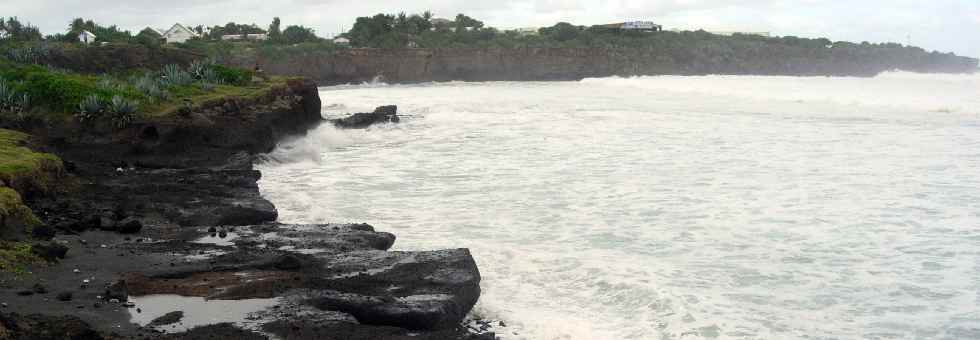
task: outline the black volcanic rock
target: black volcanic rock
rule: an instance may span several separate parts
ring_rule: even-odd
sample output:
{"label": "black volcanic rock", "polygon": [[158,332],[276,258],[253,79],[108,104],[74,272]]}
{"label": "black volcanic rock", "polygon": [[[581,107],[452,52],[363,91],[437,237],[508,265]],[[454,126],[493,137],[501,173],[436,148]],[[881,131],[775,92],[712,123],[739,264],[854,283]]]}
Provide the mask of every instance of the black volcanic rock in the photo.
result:
{"label": "black volcanic rock", "polygon": [[57,243],[42,243],[34,244],[31,248],[32,253],[45,260],[50,262],[55,261],[59,259],[64,259],[69,249],[65,246]]}
{"label": "black volcanic rock", "polygon": [[184,316],[184,311],[175,311],[173,312],[167,313],[151,321],[147,326],[150,327],[155,327],[173,324],[178,323]]}
{"label": "black volcanic rock", "polygon": [[104,296],[105,300],[116,299],[122,301],[127,301],[129,296],[128,292],[128,288],[127,284],[125,280],[117,280],[108,286],[105,291]]}
{"label": "black volcanic rock", "polygon": [[134,234],[140,232],[144,226],[140,220],[133,217],[128,218],[124,219],[118,223],[118,232],[124,234]]}
{"label": "black volcanic rock", "polygon": [[335,126],[347,129],[353,129],[366,128],[374,124],[385,123],[397,123],[401,121],[397,113],[397,106],[392,105],[390,106],[383,106],[376,108],[374,112],[368,113],[357,113],[349,117],[340,119],[336,119],[332,121]]}
{"label": "black volcanic rock", "polygon": [[16,313],[6,314],[0,313],[0,337],[7,339],[62,339],[85,340],[96,340],[105,339],[91,325],[74,316],[53,316],[36,314],[22,315]]}
{"label": "black volcanic rock", "polygon": [[321,291],[319,295],[310,300],[311,304],[321,309],[339,311],[353,315],[362,324],[393,326],[414,330],[449,329],[459,324],[477,301],[480,294],[480,274],[468,250],[462,249],[423,252],[399,252],[363,251],[324,258],[326,269],[335,275],[313,279],[321,285],[332,289]]}

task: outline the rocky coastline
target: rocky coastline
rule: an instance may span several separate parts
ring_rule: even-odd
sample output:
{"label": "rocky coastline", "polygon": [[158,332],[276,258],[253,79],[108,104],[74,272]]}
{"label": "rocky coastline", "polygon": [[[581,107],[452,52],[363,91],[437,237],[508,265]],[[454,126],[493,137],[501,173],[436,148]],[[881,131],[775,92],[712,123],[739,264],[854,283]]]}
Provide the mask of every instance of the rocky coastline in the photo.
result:
{"label": "rocky coastline", "polygon": [[859,58],[829,50],[821,55],[803,54],[793,57],[787,55],[758,53],[755,49],[740,57],[751,62],[745,63],[734,63],[726,57],[706,58],[693,57],[695,52],[682,49],[680,54],[660,49],[542,48],[406,48],[400,49],[356,48],[333,51],[311,51],[271,57],[261,56],[258,51],[227,56],[220,61],[226,64],[239,67],[252,67],[259,64],[268,74],[306,77],[317,81],[321,86],[378,81],[390,83],[408,83],[454,81],[575,81],[587,78],[621,76],[696,75],[843,76],[873,77],[883,72],[895,70],[930,73],[976,73],[978,63],[977,59],[962,57],[951,57],[932,62],[918,60],[913,62],[900,62],[867,57]]}
{"label": "rocky coastline", "polygon": [[[303,133],[323,122],[316,83],[293,79],[286,85],[258,99],[225,98],[188,108],[175,117],[155,117],[111,133],[72,128],[33,131],[43,149],[62,158],[70,188],[53,193],[26,195],[23,199],[42,223],[33,233],[34,252],[51,262],[31,267],[28,275],[1,274],[0,282],[0,339],[263,339],[270,335],[286,339],[494,339],[493,333],[475,334],[461,324],[480,296],[480,272],[466,248],[419,252],[388,251],[396,237],[366,224],[342,225],[287,225],[276,223],[277,209],[259,194],[257,182],[262,175],[251,167],[257,155],[271,151],[282,138]],[[181,298],[263,305],[245,320],[195,321],[192,306],[174,306],[143,326],[130,322],[159,307],[144,299],[155,296],[177,301]],[[379,111],[386,120],[395,114],[393,107]]]}

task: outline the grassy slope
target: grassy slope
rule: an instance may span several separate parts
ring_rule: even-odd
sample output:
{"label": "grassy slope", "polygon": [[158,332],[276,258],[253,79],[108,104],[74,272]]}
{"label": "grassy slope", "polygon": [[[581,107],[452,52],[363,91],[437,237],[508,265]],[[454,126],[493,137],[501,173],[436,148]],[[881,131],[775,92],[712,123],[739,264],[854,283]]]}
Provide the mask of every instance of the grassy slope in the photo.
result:
{"label": "grassy slope", "polygon": [[268,81],[245,86],[218,85],[208,92],[199,88],[190,87],[177,90],[173,93],[178,99],[152,105],[148,105],[140,109],[140,112],[147,117],[160,117],[172,115],[184,105],[185,100],[190,101],[192,106],[198,106],[209,101],[232,97],[247,98],[261,96],[267,94],[269,90],[276,86],[285,85],[287,78],[274,77]]}
{"label": "grassy slope", "polygon": [[[35,152],[26,147],[22,146],[28,139],[28,135],[10,130],[0,129],[0,177],[5,185],[0,187],[0,228],[25,228],[24,233],[28,228],[41,223],[29,208],[23,204],[20,194],[12,188],[7,186],[13,183],[28,183],[31,187],[49,191],[51,177],[45,174],[53,169],[60,169],[61,161],[54,155]],[[17,274],[23,274],[29,264],[40,263],[40,259],[31,253],[29,245],[25,243],[0,240],[0,272],[9,272]]]}
{"label": "grassy slope", "polygon": [[24,177],[35,175],[49,166],[60,166],[61,161],[58,157],[50,154],[34,152],[27,147],[21,146],[28,140],[28,135],[18,132],[10,130],[0,129],[0,180],[3,180],[9,186],[14,182],[30,180]]}

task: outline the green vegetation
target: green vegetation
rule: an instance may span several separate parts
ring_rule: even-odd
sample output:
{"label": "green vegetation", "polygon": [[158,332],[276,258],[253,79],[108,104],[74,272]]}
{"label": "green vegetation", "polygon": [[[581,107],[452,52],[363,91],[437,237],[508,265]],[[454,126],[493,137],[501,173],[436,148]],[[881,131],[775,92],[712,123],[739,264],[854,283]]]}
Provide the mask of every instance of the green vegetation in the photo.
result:
{"label": "green vegetation", "polygon": [[[54,179],[61,171],[62,165],[60,159],[53,155],[35,152],[22,145],[29,139],[26,134],[8,130],[0,129],[0,189],[0,235],[27,235],[33,227],[41,223],[29,208],[24,204],[21,194],[25,192],[46,192],[52,190]],[[21,244],[0,241],[0,271],[9,272],[22,271],[25,264],[36,262],[37,258],[31,254],[29,246]]]}
{"label": "green vegetation", "polygon": [[[33,227],[41,223],[29,208],[23,203],[20,195],[13,189],[4,187],[0,187],[0,226],[5,234],[7,228],[23,228],[22,233],[27,233]],[[14,233],[19,234],[19,232]]]}
{"label": "green vegetation", "polygon": [[60,169],[62,165],[58,157],[50,154],[35,152],[24,146],[28,139],[28,135],[15,131],[0,129],[0,179],[6,187],[19,188],[29,188],[42,191],[48,191],[48,177],[44,173],[48,171]]}
{"label": "green vegetation", "polygon": [[210,61],[197,61],[185,68],[177,65],[168,65],[158,72],[139,72],[127,75],[87,75],[58,70],[43,66],[0,60],[0,126],[17,128],[34,124],[49,124],[72,117],[85,124],[107,124],[119,129],[138,119],[138,114],[155,115],[160,107],[168,107],[182,102],[190,96],[206,96],[218,86],[242,86],[250,84],[253,76],[250,71],[226,67]]}
{"label": "green vegetation", "polygon": [[[184,46],[221,60],[234,60],[241,56],[254,56],[257,60],[273,61],[312,55],[330,55],[347,48],[513,49],[530,48],[564,48],[614,50],[629,50],[631,55],[646,55],[665,73],[776,74],[811,75],[874,75],[885,70],[898,69],[923,72],[973,72],[978,60],[958,57],[950,53],[929,52],[921,48],[894,43],[854,43],[839,41],[835,42],[825,38],[773,37],[739,34],[724,36],[702,31],[639,31],[600,26],[581,26],[564,22],[532,31],[496,29],[464,14],[459,14],[452,20],[434,18],[431,12],[416,14],[380,14],[357,18],[352,28],[341,35],[351,40],[350,46],[335,45],[331,40],[315,39],[311,30],[305,33],[288,29],[280,31],[281,22],[276,18],[266,31],[253,24],[247,27],[233,24],[212,28],[209,39],[190,41]],[[270,41],[216,41],[216,32],[231,32],[248,30],[268,32]]]}
{"label": "green vegetation", "polygon": [[0,17],[0,30],[6,31],[9,36],[2,40],[5,40],[11,42],[38,41],[42,39],[42,35],[37,27],[29,24],[23,24],[15,17],[6,18]]}
{"label": "green vegetation", "polygon": [[42,264],[45,262],[36,255],[32,253],[30,244],[19,242],[0,241],[0,272],[12,273],[17,276],[21,276],[26,275],[28,266]]}

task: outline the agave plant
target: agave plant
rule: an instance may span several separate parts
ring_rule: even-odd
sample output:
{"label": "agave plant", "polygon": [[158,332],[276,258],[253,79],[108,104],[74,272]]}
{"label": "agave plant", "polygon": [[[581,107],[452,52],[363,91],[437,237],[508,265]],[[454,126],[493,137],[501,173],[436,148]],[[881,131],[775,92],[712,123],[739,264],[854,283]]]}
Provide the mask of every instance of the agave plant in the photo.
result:
{"label": "agave plant", "polygon": [[179,65],[171,64],[165,66],[163,70],[163,78],[164,76],[163,84],[166,86],[181,86],[191,84],[194,80],[193,76],[189,73],[181,69]]}
{"label": "agave plant", "polygon": [[45,58],[51,54],[51,48],[46,44],[39,44],[37,45],[7,50],[5,54],[6,58],[15,62],[29,64],[41,64],[44,58]]}
{"label": "agave plant", "polygon": [[188,70],[196,79],[203,79],[204,72],[210,69],[213,64],[208,58],[204,60],[196,60],[189,65]]}
{"label": "agave plant", "polygon": [[25,113],[31,108],[32,101],[31,103],[31,98],[28,93],[24,93],[19,96],[16,100],[15,105],[17,108],[14,112]]}
{"label": "agave plant", "polygon": [[16,95],[15,90],[9,82],[2,78],[0,78],[0,111],[3,111],[8,105],[12,104]]}
{"label": "agave plant", "polygon": [[97,82],[97,88],[108,91],[114,91],[120,89],[121,85],[116,83],[115,80],[107,76],[103,75],[104,76],[100,76]]}
{"label": "agave plant", "polygon": [[90,95],[79,103],[78,111],[75,115],[79,122],[88,122],[93,121],[101,116],[105,108],[102,100],[97,95]]}
{"label": "agave plant", "polygon": [[135,115],[138,108],[138,103],[126,99],[117,95],[112,97],[111,101],[108,108],[108,112],[111,113],[111,123],[118,128],[124,127],[129,124],[135,119]]}
{"label": "agave plant", "polygon": [[0,112],[21,113],[28,111],[31,106],[31,99],[27,93],[18,93],[12,83],[0,77]]}

